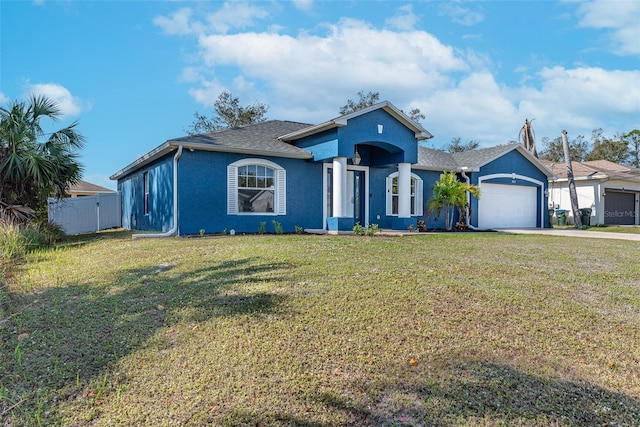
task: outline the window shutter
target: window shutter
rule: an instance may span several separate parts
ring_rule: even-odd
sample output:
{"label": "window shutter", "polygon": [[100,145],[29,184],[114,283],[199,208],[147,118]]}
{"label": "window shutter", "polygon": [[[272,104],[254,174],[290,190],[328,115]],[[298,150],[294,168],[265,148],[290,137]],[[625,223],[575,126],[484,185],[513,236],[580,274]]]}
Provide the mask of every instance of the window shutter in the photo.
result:
{"label": "window shutter", "polygon": [[423,181],[419,178],[415,178],[415,205],[416,203],[415,210],[415,216],[422,216],[424,212],[423,185]]}
{"label": "window shutter", "polygon": [[281,215],[286,215],[286,171],[283,169],[276,170],[277,186],[276,190],[277,204],[276,214]]}
{"label": "window shutter", "polygon": [[231,165],[228,166],[227,185],[227,215],[233,215],[238,213],[237,180],[237,166]]}
{"label": "window shutter", "polygon": [[393,179],[391,175],[386,177],[386,215],[389,216],[393,215],[392,209],[392,189]]}

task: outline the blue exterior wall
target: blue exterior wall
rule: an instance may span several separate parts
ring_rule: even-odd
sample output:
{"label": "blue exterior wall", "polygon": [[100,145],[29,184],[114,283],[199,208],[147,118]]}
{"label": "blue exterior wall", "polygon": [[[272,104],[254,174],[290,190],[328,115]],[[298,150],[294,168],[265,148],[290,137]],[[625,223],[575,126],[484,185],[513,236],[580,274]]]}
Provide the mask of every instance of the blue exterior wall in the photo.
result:
{"label": "blue exterior wall", "polygon": [[[391,174],[398,171],[397,167],[386,167],[382,168],[369,168],[370,189],[369,224],[377,224],[381,228],[391,229],[393,222],[397,216],[386,216],[386,178]],[[412,217],[412,223],[416,228],[418,219],[426,220],[427,229],[444,229],[444,213],[437,218],[434,213],[429,213],[426,208],[426,204],[433,194],[433,186],[440,176],[440,172],[416,170],[411,171],[423,180],[423,215],[417,215]]]}
{"label": "blue exterior wall", "polygon": [[315,161],[319,161],[331,159],[337,155],[338,151],[338,140],[337,129],[332,129],[327,131],[306,137],[296,142],[295,145],[311,153]]}
{"label": "blue exterior wall", "polygon": [[[423,191],[424,215],[426,222],[427,229],[445,229],[445,215],[443,211],[438,217],[435,212],[429,212],[426,207],[428,202],[433,197],[433,187],[436,182],[439,179],[442,172],[414,170],[411,171],[423,179]],[[454,215],[454,220],[457,220],[457,211]]]}
{"label": "blue exterior wall", "polygon": [[[353,158],[355,144],[359,145],[358,149],[363,159],[361,164],[372,166],[386,166],[396,164],[400,162],[417,163],[418,157],[417,142],[415,133],[384,110],[375,110],[366,114],[355,117],[349,120],[347,126],[336,128],[314,135],[296,141],[295,145],[312,153],[315,161],[328,160],[338,156]],[[378,125],[383,125],[383,132],[378,134]]]}
{"label": "blue exterior wall", "polygon": [[[121,194],[122,206],[122,226],[128,229],[148,231],[169,231],[173,225],[173,152],[132,174],[118,180],[118,190]],[[149,214],[144,214],[144,187],[143,176],[146,171],[149,175]]]}
{"label": "blue exterior wall", "polygon": [[[532,182],[516,178],[515,182],[510,178],[501,178],[481,181],[487,183],[528,186],[537,186],[537,227],[549,227],[548,217],[546,208],[548,205],[548,198],[544,198],[541,206],[541,197],[548,188],[548,177],[539,169],[516,149],[481,167],[479,172],[466,174],[470,177],[471,184],[478,185],[479,179],[484,176],[502,173],[522,175],[543,182],[541,187]],[[471,224],[477,226],[478,222],[478,200],[471,196]],[[544,205],[544,211],[541,210]]]}
{"label": "blue exterior wall", "polygon": [[[354,153],[354,145],[359,144],[371,145],[386,150],[390,155],[385,156],[387,165],[400,162],[417,163],[418,157],[417,141],[415,133],[384,110],[380,109],[350,119],[347,126],[338,128],[338,155],[350,158]],[[378,125],[383,125],[383,132],[378,134]]]}
{"label": "blue exterior wall", "polygon": [[[196,234],[202,229],[207,233],[219,233],[223,230],[252,233],[258,232],[261,220],[266,222],[266,232],[274,232],[273,220],[280,222],[284,232],[293,232],[296,225],[306,228],[322,229],[323,211],[323,171],[322,164],[303,160],[272,157],[259,157],[241,154],[185,150],[179,161],[179,235]],[[286,170],[286,215],[262,214],[227,214],[227,166],[239,160],[249,158],[271,160]]]}

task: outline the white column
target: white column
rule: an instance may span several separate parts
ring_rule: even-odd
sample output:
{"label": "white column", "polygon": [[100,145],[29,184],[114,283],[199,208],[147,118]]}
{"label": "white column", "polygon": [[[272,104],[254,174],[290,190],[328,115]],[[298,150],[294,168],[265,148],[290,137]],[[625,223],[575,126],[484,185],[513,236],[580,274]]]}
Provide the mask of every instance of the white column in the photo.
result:
{"label": "white column", "polygon": [[333,217],[346,217],[346,211],[348,203],[347,196],[347,157],[335,157],[333,160]]}
{"label": "white column", "polygon": [[398,163],[398,218],[407,218],[411,217],[411,163]]}

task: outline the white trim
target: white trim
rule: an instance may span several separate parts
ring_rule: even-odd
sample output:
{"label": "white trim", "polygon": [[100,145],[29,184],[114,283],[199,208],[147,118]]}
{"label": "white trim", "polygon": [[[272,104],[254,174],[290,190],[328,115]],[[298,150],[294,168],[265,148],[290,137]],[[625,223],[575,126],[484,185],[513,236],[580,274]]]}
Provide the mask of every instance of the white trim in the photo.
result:
{"label": "white trim", "polygon": [[[412,172],[411,175],[411,179],[415,181],[414,207],[413,205],[414,213],[410,217],[418,217],[424,215],[424,211],[423,202],[424,198],[423,191],[423,181],[421,177]],[[388,175],[385,180],[386,184],[385,191],[386,201],[385,199],[386,211],[386,215],[392,217],[396,217],[399,215],[392,213],[393,202],[392,201],[393,194],[392,193],[392,180],[400,174],[396,171]]]}
{"label": "white trim", "polygon": [[[369,184],[369,167],[363,166],[347,165],[347,171],[364,171],[365,175],[365,189],[364,194],[365,210],[366,226],[368,226],[369,214],[369,195],[370,191]],[[322,180],[323,186],[323,194],[322,198],[323,202],[323,226],[322,230],[327,230],[326,224],[328,215],[327,208],[327,178],[328,170],[333,168],[332,163],[323,163],[323,176]]]}
{"label": "white trim", "polygon": [[[227,166],[227,215],[286,215],[286,170],[281,166],[274,162],[268,160],[257,158],[245,158],[232,163]],[[270,168],[275,171],[274,200],[274,212],[239,212],[238,207],[238,193],[237,176],[238,168],[246,165],[256,165]]]}
{"label": "white trim", "polygon": [[515,173],[498,173],[496,174],[487,175],[479,177],[478,182],[478,186],[481,192],[482,190],[481,186],[483,181],[487,181],[493,179],[505,178],[512,179],[517,179],[533,183],[540,187],[540,209],[539,218],[541,226],[540,228],[544,228],[544,220],[546,213],[547,208],[544,202],[544,183],[540,181],[527,176],[520,175]]}

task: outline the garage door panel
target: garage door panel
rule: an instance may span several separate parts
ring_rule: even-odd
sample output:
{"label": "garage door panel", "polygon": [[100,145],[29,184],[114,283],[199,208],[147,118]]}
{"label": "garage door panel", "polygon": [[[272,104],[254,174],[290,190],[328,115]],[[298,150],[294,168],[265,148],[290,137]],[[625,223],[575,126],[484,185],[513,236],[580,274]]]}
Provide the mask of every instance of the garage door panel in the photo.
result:
{"label": "garage door panel", "polygon": [[635,225],[635,218],[637,214],[635,210],[635,193],[618,192],[606,189],[605,202],[604,223],[610,225]]}
{"label": "garage door panel", "polygon": [[529,228],[537,226],[537,187],[530,186],[495,184],[491,184],[485,183],[480,186],[481,192],[481,196],[478,202],[478,214],[479,228],[485,229],[494,228]]}

